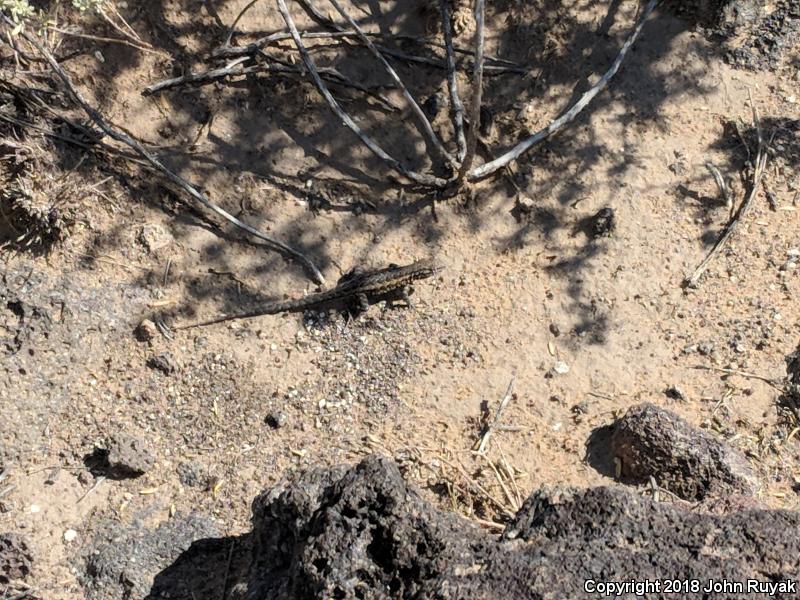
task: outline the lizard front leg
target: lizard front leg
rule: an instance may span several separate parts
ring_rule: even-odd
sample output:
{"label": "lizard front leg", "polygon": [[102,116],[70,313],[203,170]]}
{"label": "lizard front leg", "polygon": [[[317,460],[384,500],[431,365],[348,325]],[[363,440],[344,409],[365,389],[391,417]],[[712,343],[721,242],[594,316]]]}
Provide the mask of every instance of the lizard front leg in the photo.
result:
{"label": "lizard front leg", "polygon": [[352,316],[358,316],[368,311],[370,304],[367,294],[363,293],[357,293],[353,298],[348,307],[348,313]]}
{"label": "lizard front leg", "polygon": [[405,303],[407,308],[411,309],[414,308],[411,298],[411,294],[414,294],[414,287],[410,285],[406,285],[401,288],[400,294],[402,299]]}

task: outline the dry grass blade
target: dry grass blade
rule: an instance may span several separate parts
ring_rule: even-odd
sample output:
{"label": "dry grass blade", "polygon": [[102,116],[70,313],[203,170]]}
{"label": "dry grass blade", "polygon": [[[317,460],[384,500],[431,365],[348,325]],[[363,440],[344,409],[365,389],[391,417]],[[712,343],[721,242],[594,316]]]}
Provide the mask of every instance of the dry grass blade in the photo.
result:
{"label": "dry grass blade", "polygon": [[[268,243],[273,249],[297,260],[304,266],[316,281],[323,283],[325,279],[314,263],[299,251],[243,222],[209,200],[204,195],[185,179],[171,171],[155,156],[136,140],[109,124],[104,117],[87,102],[76,88],[69,77],[52,55],[34,36],[23,30],[19,33],[31,44],[48,63],[53,71],[65,86],[73,98],[106,135],[128,146],[179,187],[185,191],[204,206],[248,233]],[[3,15],[3,20],[8,26],[13,27],[13,22]]]}
{"label": "dry grass blade", "polygon": [[517,378],[512,378],[501,401],[498,409],[491,424],[488,425],[480,440],[476,450],[477,454],[482,454],[485,452],[486,446],[492,433],[498,426],[499,422],[506,407],[513,396],[513,389],[516,379]]}
{"label": "dry grass blade", "polygon": [[494,463],[490,460],[485,455],[481,455],[490,467],[502,490],[511,508],[512,512],[516,513],[519,509],[519,505],[517,500],[512,494],[505,482],[503,476]]}
{"label": "dry grass blade", "polygon": [[596,84],[590,89],[570,108],[547,126],[521,142],[501,156],[469,172],[468,177],[470,181],[478,180],[494,173],[517,159],[535,145],[557,132],[577,117],[580,112],[602,91],[617,72],[624,58],[640,34],[645,22],[657,4],[659,0],[649,0],[634,29],[624,44],[612,65]]}
{"label": "dry grass blade", "polygon": [[762,381],[777,389],[782,391],[783,389],[782,381],[779,379],[775,379],[760,375],[736,369],[723,368],[719,367],[700,365],[696,365],[694,368],[698,370],[714,371],[730,375],[737,375],[749,379],[754,379]]}
{"label": "dry grass blade", "polygon": [[401,163],[388,154],[358,126],[355,122],[341,107],[332,95],[322,80],[315,64],[304,44],[284,0],[277,0],[277,4],[283,18],[292,35],[296,47],[313,81],[333,112],[358,138],[371,152],[377,156],[393,169],[410,180],[420,184],[435,187],[443,187],[447,184],[446,180],[433,176],[417,173],[404,167]]}
{"label": "dry grass blade", "polygon": [[454,464],[440,457],[441,461],[457,470],[471,488],[475,490],[483,497],[488,500],[508,518],[514,517],[516,511],[511,508],[499,500],[482,486],[472,477],[468,473],[461,463]]}

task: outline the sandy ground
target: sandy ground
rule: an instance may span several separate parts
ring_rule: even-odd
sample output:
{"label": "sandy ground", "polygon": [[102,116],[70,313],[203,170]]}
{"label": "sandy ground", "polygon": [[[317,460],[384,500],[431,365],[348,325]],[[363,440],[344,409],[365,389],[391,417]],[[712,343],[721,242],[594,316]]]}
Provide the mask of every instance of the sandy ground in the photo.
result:
{"label": "sandy ground", "polygon": [[[236,215],[299,247],[318,263],[330,284],[353,265],[381,266],[435,255],[446,269],[416,286],[414,309],[373,309],[363,318],[273,315],[138,341],[132,331],[142,319],[161,312],[174,324],[236,310],[262,299],[300,296],[315,289],[298,266],[209,223],[151,177],[136,179],[88,159],[76,169],[103,192],[69,237],[47,257],[12,254],[2,267],[5,294],[40,310],[21,319],[10,304],[0,308],[0,338],[6,345],[0,387],[3,415],[1,457],[13,489],[1,500],[0,529],[25,533],[35,554],[32,583],[44,598],[79,597],[80,565],[101,519],[161,521],[194,509],[213,516],[223,534],[247,530],[251,499],[289,469],[351,461],[377,450],[395,458],[432,500],[474,518],[500,522],[518,499],[542,485],[615,485],[612,477],[585,462],[586,443],[592,432],[642,400],[663,405],[743,449],[762,478],[761,501],[772,507],[797,508],[797,443],[776,409],[777,390],[762,380],[713,370],[726,368],[779,380],[800,338],[800,271],[796,267],[800,233],[797,188],[798,134],[784,131],[773,146],[766,182],[778,205],[772,210],[762,190],[727,248],[711,263],[697,290],[685,291],[680,283],[704,257],[729,215],[704,164],[710,160],[732,179],[737,203],[744,194],[737,176],[746,154],[730,123],[751,126],[750,95],[768,124],[798,117],[796,51],[773,70],[752,72],[729,67],[711,42],[667,11],[656,11],[618,76],[566,132],[530,153],[512,171],[522,196],[502,176],[478,184],[468,193],[432,205],[429,196],[401,191],[378,162],[337,123],[309,83],[265,75],[143,98],[141,89],[159,79],[208,64],[201,59],[225,37],[215,22],[231,23],[244,2],[215,3],[215,16],[202,4],[172,2],[130,16],[133,27],[176,61],[117,45],[100,45],[104,63],[89,53],[65,64],[78,85],[113,121],[160,148],[170,165]],[[507,1],[489,9],[488,53],[531,66],[530,75],[491,76],[485,95],[496,122],[486,141],[495,150],[549,121],[608,67],[635,18],[635,6],[590,4],[580,9]],[[424,142],[411,123],[351,91],[342,93],[364,126],[417,169],[431,165]],[[88,472],[83,459],[120,430],[145,440],[156,464],[137,479],[97,479]],[[425,12],[377,1],[362,18],[376,29],[425,35]],[[357,48],[316,49],[318,60],[371,85],[386,79]],[[482,402],[492,416],[512,379],[514,393],[500,420],[512,428],[493,434],[485,458],[471,452],[481,433]],[[423,99],[445,87],[443,73],[400,64],[399,70]],[[274,31],[283,27],[271,3],[256,4],[239,25],[246,32]],[[593,215],[609,206],[617,225],[611,235],[594,238],[589,226]],[[509,467],[518,490],[503,491],[491,466]],[[149,359],[168,353],[169,374],[146,366]],[[488,493],[465,493],[463,472]],[[433,124],[451,139],[446,109]],[[74,169],[80,155],[68,148],[62,160]],[[199,486],[186,484],[187,464],[198,474]]]}

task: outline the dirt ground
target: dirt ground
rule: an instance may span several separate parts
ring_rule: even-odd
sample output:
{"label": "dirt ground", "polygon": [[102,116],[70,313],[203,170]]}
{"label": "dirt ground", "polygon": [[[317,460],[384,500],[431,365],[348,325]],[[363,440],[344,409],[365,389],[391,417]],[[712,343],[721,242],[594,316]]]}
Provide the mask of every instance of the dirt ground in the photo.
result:
{"label": "dirt ground", "polygon": [[[266,74],[143,96],[144,87],[164,78],[206,68],[244,2],[153,2],[119,10],[155,52],[63,35],[59,52],[91,48],[63,64],[79,88],[107,117],[156,149],[168,164],[237,216],[298,247],[320,266],[330,286],[351,266],[408,262],[433,255],[445,268],[434,278],[417,284],[413,309],[372,307],[368,315],[349,321],[337,314],[266,316],[136,340],[136,325],[157,313],[176,324],[249,307],[260,300],[298,296],[316,289],[300,267],[190,206],[184,195],[118,157],[109,162],[28,131],[58,157],[58,167],[82,180],[78,217],[66,238],[45,255],[8,250],[0,280],[0,340],[4,345],[0,380],[2,489],[0,531],[20,532],[29,540],[34,558],[29,583],[42,598],[82,597],[82,566],[102,522],[155,524],[194,510],[211,516],[222,535],[248,530],[251,500],[290,469],[354,461],[376,451],[398,460],[406,477],[440,505],[486,524],[501,523],[531,491],[547,485],[616,485],[613,474],[586,461],[586,444],[593,432],[644,400],[667,407],[743,451],[761,478],[760,500],[769,507],[798,509],[798,439],[777,406],[778,390],[763,379],[780,380],[800,339],[800,107],[800,53],[790,44],[766,68],[748,69],[726,58],[726,45],[666,8],[657,8],[612,84],[564,132],[523,157],[511,174],[522,195],[502,176],[479,182],[470,193],[439,201],[395,184],[384,167],[337,122],[310,83]],[[542,126],[577,99],[610,65],[637,16],[635,3],[567,4],[508,0],[487,7],[487,53],[524,65],[528,72],[489,75],[484,98],[495,122],[485,138],[495,153]],[[765,182],[737,232],[693,291],[680,285],[708,252],[729,215],[705,166],[710,160],[730,179],[737,204],[744,192],[738,176],[753,143],[751,97],[772,140]],[[429,151],[410,118],[352,90],[336,90],[362,125],[415,169],[430,169]],[[140,438],[156,461],[141,477],[116,479],[93,475],[89,455],[121,432]],[[426,3],[382,1],[354,11],[365,28],[416,36],[436,34]],[[369,86],[387,83],[377,63],[356,46],[321,44],[314,58]],[[285,27],[272,3],[257,3],[239,23],[241,41]],[[447,88],[443,71],[400,62],[396,66],[421,100]],[[492,418],[512,380],[513,392],[484,458],[473,453],[485,411]],[[615,227],[608,235],[595,236],[592,218],[603,208],[613,208]],[[447,110],[442,110],[433,125],[451,140]],[[100,22],[89,21],[84,30],[111,36]],[[314,24],[295,7],[300,28]],[[470,24],[456,41],[469,47]],[[383,90],[392,102],[403,105],[396,90]],[[497,465],[511,473],[504,490]],[[467,493],[470,479],[486,493]],[[291,55],[288,42],[273,51]]]}

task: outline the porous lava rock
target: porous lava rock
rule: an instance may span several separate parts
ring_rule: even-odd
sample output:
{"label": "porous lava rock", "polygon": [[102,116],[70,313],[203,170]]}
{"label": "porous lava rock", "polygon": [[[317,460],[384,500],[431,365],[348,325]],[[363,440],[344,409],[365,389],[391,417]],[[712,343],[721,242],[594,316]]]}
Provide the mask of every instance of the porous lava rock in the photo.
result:
{"label": "porous lava rock", "polygon": [[759,482],[743,455],[704,430],[694,427],[672,412],[649,403],[644,403],[630,408],[626,414],[613,425],[609,443],[609,452],[616,461],[619,479],[625,483],[642,484],[654,478],[658,485],[686,500],[703,500],[710,496],[735,493],[753,496],[758,487]]}

